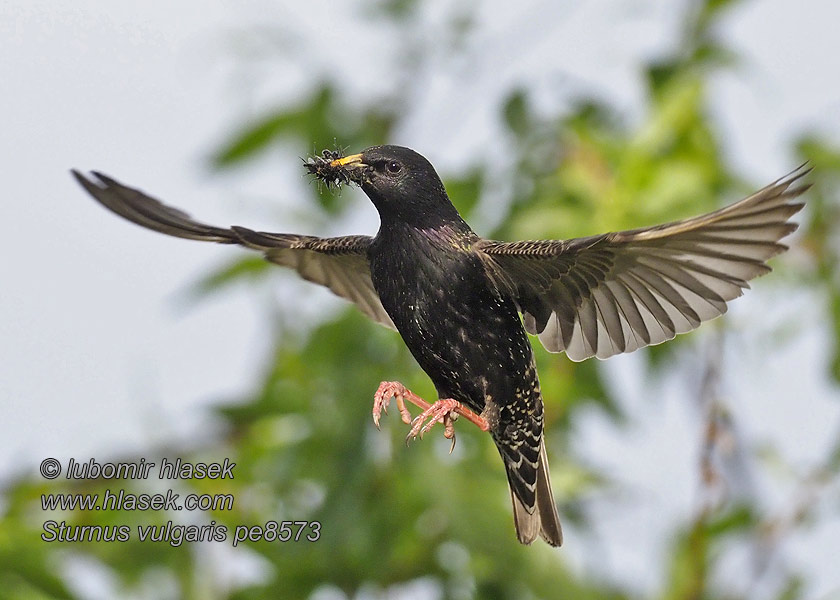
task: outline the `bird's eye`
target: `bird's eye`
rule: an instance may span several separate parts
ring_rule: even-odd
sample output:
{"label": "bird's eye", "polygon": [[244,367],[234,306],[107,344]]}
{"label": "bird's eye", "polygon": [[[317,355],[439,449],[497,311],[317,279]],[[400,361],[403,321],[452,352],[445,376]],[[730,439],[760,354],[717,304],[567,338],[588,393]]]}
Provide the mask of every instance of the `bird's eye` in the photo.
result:
{"label": "bird's eye", "polygon": [[401,170],[401,164],[396,161],[391,161],[386,164],[386,168],[388,172],[393,175],[398,174]]}

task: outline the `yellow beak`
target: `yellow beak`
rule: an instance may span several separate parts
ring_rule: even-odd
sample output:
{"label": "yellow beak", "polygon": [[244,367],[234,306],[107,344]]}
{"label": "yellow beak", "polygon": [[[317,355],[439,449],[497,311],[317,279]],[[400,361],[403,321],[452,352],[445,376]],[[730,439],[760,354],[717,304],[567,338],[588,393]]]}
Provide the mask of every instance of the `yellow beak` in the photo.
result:
{"label": "yellow beak", "polygon": [[331,161],[329,167],[361,167],[368,166],[363,163],[362,154],[354,154]]}

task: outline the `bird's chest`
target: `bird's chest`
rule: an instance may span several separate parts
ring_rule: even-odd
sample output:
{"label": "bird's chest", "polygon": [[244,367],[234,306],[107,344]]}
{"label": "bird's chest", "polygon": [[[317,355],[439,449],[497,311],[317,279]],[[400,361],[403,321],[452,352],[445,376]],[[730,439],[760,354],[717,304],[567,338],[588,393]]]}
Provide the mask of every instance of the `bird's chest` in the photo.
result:
{"label": "bird's chest", "polygon": [[526,372],[532,361],[531,349],[512,301],[501,294],[491,280],[482,261],[475,253],[452,242],[408,236],[388,243],[374,244],[370,258],[372,280],[384,307],[391,317],[409,349],[422,367],[430,376],[441,394],[471,399],[479,410],[483,405],[482,397],[493,391],[506,392],[512,381]]}
{"label": "bird's chest", "polygon": [[469,325],[486,324],[498,316],[498,295],[491,284],[479,259],[467,250],[458,247],[456,242],[448,243],[418,235],[412,239],[403,239],[398,243],[385,244],[371,255],[371,273],[373,282],[384,307],[404,337],[431,340],[440,337],[451,343],[459,338],[460,329]]}

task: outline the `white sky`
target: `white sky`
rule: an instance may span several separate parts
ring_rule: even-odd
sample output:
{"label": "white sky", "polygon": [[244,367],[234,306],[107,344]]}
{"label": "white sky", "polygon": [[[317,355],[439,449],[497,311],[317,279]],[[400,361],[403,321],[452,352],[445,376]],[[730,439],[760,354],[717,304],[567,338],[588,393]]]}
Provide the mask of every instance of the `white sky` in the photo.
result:
{"label": "white sky", "polygon": [[[43,1],[6,0],[0,4],[0,113],[3,117],[0,154],[5,176],[0,299],[0,477],[32,471],[43,457],[107,457],[164,440],[182,440],[203,430],[202,407],[245,394],[258,379],[269,343],[259,321],[272,298],[288,299],[291,278],[277,274],[273,293],[258,298],[236,289],[187,309],[181,299],[190,282],[236,255],[230,248],[169,239],[129,225],[97,206],[74,185],[69,168],[99,169],[188,210],[205,221],[281,230],[295,226],[283,209],[300,201],[300,166],[294,155],[276,151],[254,166],[232,175],[210,175],[204,165],[208,151],[248,115],[255,115],[307,91],[307,67],[339,73],[337,57],[365,57],[388,63],[389,35],[360,22],[353,3],[292,3],[200,1],[124,3],[78,0],[69,6]],[[494,66],[450,63],[441,49],[396,140],[423,152],[444,173],[501,153],[496,118],[497,103],[513,85],[528,85],[548,108],[569,89],[595,90],[633,116],[642,104],[637,69],[640,60],[665,50],[677,39],[675,2],[650,0],[616,11],[617,3],[599,0],[578,8],[549,2],[481,2],[477,31],[468,43]],[[840,5],[817,1],[794,10],[783,0],[745,2],[727,21],[721,33],[746,60],[741,69],[714,80],[713,111],[723,126],[732,162],[763,184],[796,166],[787,150],[791,135],[807,124],[837,139],[840,108],[840,50],[835,31]],[[727,359],[742,376],[728,381],[740,422],[759,438],[777,440],[804,464],[818,456],[838,427],[837,392],[822,384],[820,313],[798,316],[802,303],[782,302],[769,286],[736,303],[730,318],[756,334]],[[592,461],[623,475],[652,499],[633,524],[613,524],[606,509],[602,561],[613,577],[649,590],[660,578],[646,568],[647,553],[627,551],[647,528],[668,529],[660,515],[677,515],[693,502],[694,462],[697,435],[690,408],[680,399],[685,383],[628,390],[627,401],[647,422],[628,439],[594,416],[577,425]],[[840,530],[837,520],[788,549],[791,559],[816,571],[815,597],[840,588],[840,579],[828,561]],[[300,61],[287,49],[283,61],[258,63],[246,69],[230,58],[233,49],[246,54],[250,44],[232,34],[276,25],[288,35],[280,43],[303,43]],[[767,365],[761,344],[770,338],[766,315],[811,326],[788,353]],[[451,12],[448,2],[429,3],[416,41],[422,42]],[[385,88],[360,70],[345,82],[352,98]],[[373,209],[362,202],[351,232],[375,232]],[[572,532],[567,555],[582,569],[598,568],[588,560]],[[638,371],[638,358],[612,360],[615,378]],[[656,494],[676,482],[687,490],[666,500]],[[650,465],[665,446],[673,456],[663,465]]]}

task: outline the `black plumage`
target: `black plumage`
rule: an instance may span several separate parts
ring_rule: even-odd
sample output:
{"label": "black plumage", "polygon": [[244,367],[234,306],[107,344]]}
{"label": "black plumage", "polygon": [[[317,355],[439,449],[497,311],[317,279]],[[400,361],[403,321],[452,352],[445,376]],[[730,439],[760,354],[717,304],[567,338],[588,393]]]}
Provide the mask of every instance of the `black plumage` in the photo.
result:
{"label": "black plumage", "polygon": [[527,545],[539,535],[554,546],[563,540],[550,483],[543,434],[543,404],[532,351],[526,332],[536,334],[549,351],[566,353],[575,361],[594,356],[602,358],[668,340],[726,311],[726,302],[740,295],[750,279],[769,271],[766,261],[786,248],[778,241],[797,227],[788,220],[804,206],[795,200],[809,186],[795,183],[809,171],[802,167],[741,201],[707,215],[654,227],[569,240],[502,242],[481,239],[457,213],[431,163],[412,150],[396,146],[377,146],[346,158],[331,152],[307,161],[306,170],[329,184],[358,183],[377,208],[382,223],[377,235],[330,238],[257,232],[240,227],[221,228],[200,224],[184,213],[96,172],[92,181],[73,171],[80,184],[104,206],[139,225],[177,237],[242,245],[263,252],[268,260],[296,269],[302,276],[355,303],[369,317],[400,332],[408,348],[436,386],[440,401],[431,407],[396,382],[383,382],[375,397],[374,420],[379,424],[379,413],[394,396],[406,421],[405,399],[427,409],[413,423],[410,435],[420,434],[436,422],[445,422],[450,437],[452,414],[463,414],[490,432],[504,461],[510,487],[518,539]]}

